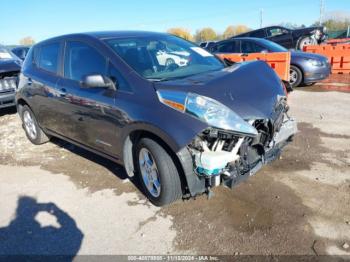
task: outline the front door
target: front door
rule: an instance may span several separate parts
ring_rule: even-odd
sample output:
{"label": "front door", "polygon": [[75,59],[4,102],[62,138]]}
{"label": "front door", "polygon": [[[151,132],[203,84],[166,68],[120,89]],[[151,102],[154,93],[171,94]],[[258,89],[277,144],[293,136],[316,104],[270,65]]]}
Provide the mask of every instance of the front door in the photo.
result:
{"label": "front door", "polygon": [[267,39],[274,42],[279,44],[283,46],[288,49],[293,48],[293,41],[291,31],[287,29],[280,27],[272,27],[267,29]]}
{"label": "front door", "polygon": [[87,88],[81,86],[81,81],[84,76],[92,74],[96,74],[107,75],[108,63],[107,59],[94,48],[86,43],[78,41],[66,41],[64,64],[64,74],[57,84],[58,89],[65,91],[66,112],[65,117],[67,119],[65,129],[65,135],[70,139],[90,147],[112,155],[116,145],[116,128],[114,118],[114,109],[116,93],[114,90],[102,88]]}

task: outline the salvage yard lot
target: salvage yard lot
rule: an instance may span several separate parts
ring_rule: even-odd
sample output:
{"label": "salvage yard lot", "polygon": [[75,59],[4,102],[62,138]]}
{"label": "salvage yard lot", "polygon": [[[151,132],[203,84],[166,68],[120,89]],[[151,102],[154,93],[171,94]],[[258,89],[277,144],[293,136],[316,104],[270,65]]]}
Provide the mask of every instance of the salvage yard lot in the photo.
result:
{"label": "salvage yard lot", "polygon": [[[8,110],[0,112],[0,253],[16,253],[20,250],[43,251],[52,249],[55,243],[64,243],[64,252],[74,254],[263,254],[331,254],[350,255],[350,201],[350,92],[313,92],[321,89],[322,85],[296,90],[289,96],[290,114],[297,118],[299,131],[292,144],[287,147],[280,159],[234,189],[216,188],[214,197],[209,200],[203,195],[195,200],[179,201],[167,207],[157,208],[149,203],[132,182],[128,180],[122,167],[62,141],[55,139],[50,143],[40,146],[31,145],[22,129],[20,120],[15,112]],[[38,239],[37,243],[26,241],[29,235]],[[16,245],[7,245],[8,239],[15,239]],[[50,230],[43,230],[51,225]]]}

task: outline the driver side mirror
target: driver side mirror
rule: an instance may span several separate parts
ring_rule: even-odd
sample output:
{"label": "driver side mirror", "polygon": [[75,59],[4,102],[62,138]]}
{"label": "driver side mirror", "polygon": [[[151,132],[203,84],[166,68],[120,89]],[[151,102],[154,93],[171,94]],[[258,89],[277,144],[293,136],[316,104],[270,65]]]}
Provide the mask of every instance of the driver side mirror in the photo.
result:
{"label": "driver side mirror", "polygon": [[81,82],[81,86],[84,88],[100,88],[111,89],[115,91],[116,91],[117,88],[116,87],[112,80],[108,77],[98,74],[93,74],[91,75],[87,75],[82,78]]}

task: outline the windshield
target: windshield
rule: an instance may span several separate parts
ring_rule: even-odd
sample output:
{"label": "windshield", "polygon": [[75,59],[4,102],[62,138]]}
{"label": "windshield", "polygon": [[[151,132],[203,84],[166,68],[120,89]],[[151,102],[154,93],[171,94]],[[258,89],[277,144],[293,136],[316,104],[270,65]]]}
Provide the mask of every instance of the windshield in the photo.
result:
{"label": "windshield", "polygon": [[119,38],[106,40],[107,44],[130,66],[139,74],[145,78],[152,81],[164,81],[176,78],[183,78],[188,76],[211,71],[219,70],[225,67],[221,61],[205,50],[193,44],[175,36],[167,35],[152,36],[132,38]]}
{"label": "windshield", "polygon": [[288,50],[282,46],[274,42],[267,40],[263,39],[259,39],[259,41],[261,41],[268,50],[272,52],[288,52]]}
{"label": "windshield", "polygon": [[14,57],[6,48],[2,47],[0,47],[0,59],[13,59]]}

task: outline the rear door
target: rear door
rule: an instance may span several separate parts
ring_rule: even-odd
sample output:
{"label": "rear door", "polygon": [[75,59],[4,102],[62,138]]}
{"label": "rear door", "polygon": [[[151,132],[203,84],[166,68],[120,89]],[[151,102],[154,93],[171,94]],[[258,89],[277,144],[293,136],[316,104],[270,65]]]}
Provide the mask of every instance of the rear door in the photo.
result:
{"label": "rear door", "polygon": [[58,74],[60,62],[60,57],[62,49],[62,45],[60,41],[49,42],[44,43],[35,47],[33,51],[33,69],[26,77],[29,92],[30,94],[28,98],[32,100],[30,104],[34,107],[37,119],[42,127],[52,130],[57,130],[62,124],[59,112],[60,110],[60,96],[56,88],[59,77]]}

